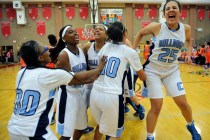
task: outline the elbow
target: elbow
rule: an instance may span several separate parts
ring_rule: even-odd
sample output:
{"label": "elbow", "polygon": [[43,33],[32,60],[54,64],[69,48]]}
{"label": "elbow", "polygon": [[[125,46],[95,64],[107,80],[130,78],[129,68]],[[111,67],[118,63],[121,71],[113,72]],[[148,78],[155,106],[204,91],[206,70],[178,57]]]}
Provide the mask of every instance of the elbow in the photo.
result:
{"label": "elbow", "polygon": [[147,78],[145,74],[144,75],[140,77],[141,82],[142,81],[145,81]]}

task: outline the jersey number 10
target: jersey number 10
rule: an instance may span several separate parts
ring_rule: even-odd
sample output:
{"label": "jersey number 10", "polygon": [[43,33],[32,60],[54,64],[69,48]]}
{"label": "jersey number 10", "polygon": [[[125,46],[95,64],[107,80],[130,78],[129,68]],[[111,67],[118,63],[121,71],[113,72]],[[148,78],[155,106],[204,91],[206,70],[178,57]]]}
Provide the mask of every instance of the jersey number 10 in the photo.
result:
{"label": "jersey number 10", "polygon": [[101,75],[105,75],[105,73],[108,77],[112,78],[115,78],[117,74],[118,69],[120,64],[120,59],[115,57],[110,57],[107,63],[104,67],[103,72],[102,70]]}

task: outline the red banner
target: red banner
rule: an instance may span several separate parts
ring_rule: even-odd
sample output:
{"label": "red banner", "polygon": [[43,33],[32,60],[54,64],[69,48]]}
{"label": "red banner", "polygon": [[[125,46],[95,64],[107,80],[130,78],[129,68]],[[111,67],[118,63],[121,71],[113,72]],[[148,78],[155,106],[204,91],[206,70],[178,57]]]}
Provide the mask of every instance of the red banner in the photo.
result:
{"label": "red banner", "polygon": [[144,4],[136,4],[135,7],[136,7],[135,10],[135,15],[138,20],[141,20],[144,16]]}
{"label": "red banner", "polygon": [[155,19],[157,16],[157,5],[149,5],[148,8],[148,14],[150,18]]}
{"label": "red banner", "polygon": [[79,36],[79,39],[82,40],[90,40],[94,39],[94,34],[93,36],[94,29],[89,29],[85,30],[84,28],[77,28],[76,30]]}
{"label": "red banner", "polygon": [[11,33],[10,26],[10,22],[1,22],[1,28],[2,34],[3,36],[8,37]]}
{"label": "red banner", "polygon": [[9,20],[12,21],[16,18],[16,10],[12,8],[14,7],[10,4],[6,4],[6,15]]}
{"label": "red banner", "polygon": [[203,20],[205,17],[205,7],[203,6],[198,6],[198,19]]}
{"label": "red banner", "polygon": [[71,21],[75,16],[75,4],[66,4],[66,17],[70,19]]}
{"label": "red banner", "polygon": [[146,21],[142,21],[142,28],[143,28],[150,24],[150,21],[148,20]]}
{"label": "red banner", "polygon": [[37,19],[38,17],[38,4],[30,4],[28,5],[29,11],[29,17],[33,20]]}
{"label": "red banner", "polygon": [[37,30],[37,34],[39,34],[42,38],[43,34],[44,36],[46,32],[45,23],[44,21],[37,21],[36,24]]}
{"label": "red banner", "polygon": [[0,5],[0,21],[2,18],[2,5]]}
{"label": "red banner", "polygon": [[42,7],[42,15],[46,20],[50,20],[52,15],[51,8],[51,4],[43,4]]}
{"label": "red banner", "polygon": [[88,15],[88,4],[79,4],[80,11],[79,9],[80,13],[79,11],[80,14],[79,14],[82,19],[85,20],[87,19]]}
{"label": "red banner", "polygon": [[187,6],[185,4],[183,7],[182,5],[181,15],[181,19],[184,20],[187,16]]}
{"label": "red banner", "polygon": [[208,15],[209,20],[210,18],[210,8],[209,6]]}

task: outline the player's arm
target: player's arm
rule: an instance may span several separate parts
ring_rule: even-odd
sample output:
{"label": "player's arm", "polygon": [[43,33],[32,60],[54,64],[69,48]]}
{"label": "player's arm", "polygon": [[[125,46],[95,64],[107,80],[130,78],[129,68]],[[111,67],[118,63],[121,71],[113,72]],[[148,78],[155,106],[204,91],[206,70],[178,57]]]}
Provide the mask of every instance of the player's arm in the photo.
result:
{"label": "player's arm", "polygon": [[57,60],[58,60],[56,64],[56,67],[59,68],[65,69],[67,71],[71,71],[71,68],[69,62],[68,55],[65,51],[61,51],[58,56]]}
{"label": "player's arm", "polygon": [[137,49],[139,43],[143,38],[145,35],[150,35],[148,34],[157,35],[161,27],[161,24],[156,22],[153,22],[151,23],[147,26],[141,29],[137,34],[134,40],[133,47],[135,49]]}
{"label": "player's arm", "polygon": [[92,83],[98,76],[103,69],[105,64],[107,60],[107,57],[103,56],[100,60],[99,64],[95,69],[87,71],[79,72],[74,74],[73,78],[70,82],[69,85],[83,84]]}
{"label": "player's arm", "polygon": [[190,56],[190,54],[192,47],[191,32],[191,27],[189,25],[185,24],[184,23],[185,32],[186,40],[185,45],[187,49],[187,60],[190,64],[191,61]]}
{"label": "player's arm", "polygon": [[138,76],[141,81],[145,81],[146,79],[146,75],[143,69],[142,69],[138,71],[136,71],[136,72]]}

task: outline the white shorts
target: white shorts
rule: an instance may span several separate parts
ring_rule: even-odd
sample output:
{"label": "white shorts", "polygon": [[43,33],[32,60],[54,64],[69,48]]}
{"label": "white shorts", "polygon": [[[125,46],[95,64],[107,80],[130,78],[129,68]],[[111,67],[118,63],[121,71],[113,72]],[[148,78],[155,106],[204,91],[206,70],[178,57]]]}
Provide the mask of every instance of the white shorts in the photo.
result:
{"label": "white shorts", "polygon": [[90,95],[93,85],[94,84],[89,84],[85,85],[85,91],[86,97],[87,107],[91,106],[90,105]]}
{"label": "white shorts", "polygon": [[175,97],[178,96],[185,94],[185,92],[180,75],[180,73],[179,69],[176,69],[175,71],[165,77],[161,78],[161,76],[157,74],[152,73],[147,71],[145,71],[147,77],[146,81],[146,85],[148,90],[148,98],[162,98],[164,97],[162,87],[162,82],[165,88],[166,88],[167,96]]}
{"label": "white shorts", "polygon": [[118,95],[112,94],[103,93],[93,88],[91,92],[90,99],[90,109],[93,116],[93,117],[99,126],[99,132],[105,135],[107,135],[113,137],[120,137],[123,131],[124,127],[124,106],[123,101],[124,99],[122,95]]}
{"label": "white shorts", "polygon": [[127,74],[127,75],[125,79],[124,86],[124,96],[127,97],[133,97],[135,95],[134,88],[134,82],[133,84],[134,78],[133,70],[130,66]]}
{"label": "white shorts", "polygon": [[80,130],[87,128],[87,110],[86,95],[83,90],[75,92],[71,92],[67,91],[67,94],[65,90],[61,90],[61,88],[59,88],[58,95],[59,101],[58,99],[57,106],[57,117],[56,129],[57,133],[61,135],[62,136],[69,137],[73,137],[73,134],[75,129]]}
{"label": "white shorts", "polygon": [[[10,140],[30,140],[31,137],[25,136],[17,135],[13,133],[9,132]],[[56,136],[54,135],[52,131],[47,131],[50,132],[46,134],[41,137],[42,138],[38,137],[34,138],[35,139],[39,139],[54,140],[58,140]]]}

